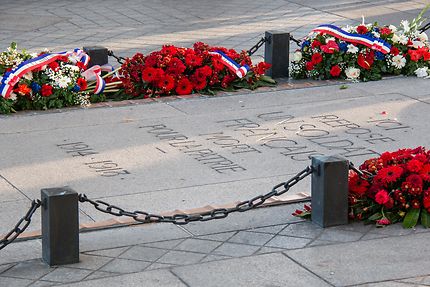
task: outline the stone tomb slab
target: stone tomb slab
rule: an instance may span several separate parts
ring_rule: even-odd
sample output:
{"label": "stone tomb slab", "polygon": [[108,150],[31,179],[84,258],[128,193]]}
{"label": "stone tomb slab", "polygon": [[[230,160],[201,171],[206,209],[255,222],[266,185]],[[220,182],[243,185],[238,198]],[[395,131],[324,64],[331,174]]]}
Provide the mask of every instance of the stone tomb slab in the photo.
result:
{"label": "stone tomb slab", "polygon": [[[373,95],[324,101],[313,103],[309,101],[290,106],[289,91],[283,91],[285,98],[280,100],[279,94],[272,93],[277,100],[277,106],[270,106],[270,96],[266,96],[261,108],[254,106],[233,111],[228,109],[229,103],[224,101],[225,97],[187,101],[188,109],[207,110],[202,114],[187,114],[165,103],[138,106],[134,106],[132,113],[137,116],[132,120],[124,122],[124,109],[120,109],[121,117],[116,116],[116,109],[95,109],[86,111],[88,120],[99,115],[109,119],[107,110],[112,113],[113,120],[86,126],[80,118],[81,110],[71,111],[67,113],[26,117],[18,117],[23,132],[11,132],[0,136],[0,145],[12,147],[1,151],[0,174],[30,198],[38,198],[41,188],[69,185],[79,193],[85,193],[91,198],[104,198],[115,205],[123,195],[130,195],[133,200],[132,210],[155,206],[158,211],[164,206],[174,206],[178,209],[200,207],[203,199],[207,199],[208,204],[222,204],[227,202],[223,196],[229,192],[228,201],[242,200],[249,195],[265,193],[278,181],[284,181],[308,165],[310,155],[340,154],[358,164],[370,157],[376,156],[383,151],[428,144],[430,137],[427,132],[428,105],[399,94]],[[60,115],[65,124],[64,128],[57,122],[54,130],[37,130],[38,126],[49,126],[48,122]],[[309,185],[305,182],[290,192],[309,192]],[[152,106],[156,112],[153,116],[138,117],[140,111],[150,112]],[[321,88],[322,93],[329,94],[338,90],[336,86]],[[84,207],[86,213],[97,218],[98,211]],[[294,97],[308,94],[307,88],[294,93]],[[14,120],[6,120],[5,129],[14,124]],[[250,94],[249,99],[253,102],[260,94]],[[210,113],[209,106],[215,103],[218,108]],[[267,189],[263,188],[261,183],[267,184]],[[144,193],[151,193],[150,198]],[[176,111],[169,114],[168,110]]]}

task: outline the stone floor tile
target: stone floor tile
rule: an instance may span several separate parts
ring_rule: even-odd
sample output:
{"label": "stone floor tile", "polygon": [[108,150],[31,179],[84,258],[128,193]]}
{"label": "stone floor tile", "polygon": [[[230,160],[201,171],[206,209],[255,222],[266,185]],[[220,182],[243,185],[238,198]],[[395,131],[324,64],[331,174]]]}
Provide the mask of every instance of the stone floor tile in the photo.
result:
{"label": "stone floor tile", "polygon": [[268,247],[273,247],[289,249],[302,248],[306,246],[311,240],[311,239],[306,238],[302,238],[278,235],[271,240],[265,245]]}
{"label": "stone floor tile", "polygon": [[363,235],[362,233],[350,231],[335,229],[325,229],[322,233],[318,238],[318,240],[334,241],[341,242],[345,242],[356,241],[360,239]]}
{"label": "stone floor tile", "polygon": [[233,232],[229,232],[219,233],[208,235],[199,236],[196,238],[203,239],[218,241],[222,241],[222,242],[227,240],[231,237],[236,233],[234,230]]}
{"label": "stone floor tile", "polygon": [[413,233],[414,231],[413,229],[409,229],[403,228],[403,226],[401,224],[397,223],[398,224],[394,224],[386,226],[382,228],[376,228],[369,231],[369,233],[376,234],[382,234],[392,236],[396,236],[407,235]]}
{"label": "stone floor tile", "polygon": [[156,263],[152,263],[146,270],[146,271],[158,269],[167,268],[174,266],[177,266],[173,264],[167,264],[155,262]]}
{"label": "stone floor tile", "polygon": [[48,287],[53,286],[59,284],[56,282],[52,282],[39,280],[28,286],[29,287]]}
{"label": "stone floor tile", "polygon": [[173,240],[163,241],[148,243],[144,244],[144,246],[155,247],[163,249],[173,249],[185,239],[179,239],[177,240]]}
{"label": "stone floor tile", "polygon": [[168,251],[166,250],[156,248],[140,246],[134,246],[118,257],[121,258],[136,260],[140,260],[152,262],[157,260],[158,259]]}
{"label": "stone floor tile", "polygon": [[243,244],[256,245],[262,246],[275,236],[272,234],[260,233],[254,232],[240,231],[235,235],[228,240],[228,242],[239,243]]}
{"label": "stone floor tile", "polygon": [[430,275],[428,276],[423,276],[411,278],[401,280],[397,280],[401,282],[412,283],[417,284],[430,285]]}
{"label": "stone floor tile", "polygon": [[219,247],[213,251],[213,254],[218,255],[222,255],[236,257],[248,256],[254,254],[259,248],[260,247],[256,246],[240,244],[226,242]]}
{"label": "stone floor tile", "polygon": [[148,262],[142,261],[123,259],[115,259],[109,263],[101,268],[100,271],[104,271],[116,273],[129,273],[142,271],[152,263]]}
{"label": "stone floor tile", "polygon": [[315,246],[327,245],[332,244],[336,244],[336,243],[338,244],[339,242],[330,241],[322,240],[318,240],[318,239],[314,241],[309,244],[308,247]]}
{"label": "stone floor tile", "polygon": [[14,264],[2,264],[4,265],[0,265],[0,275],[7,270],[11,268]]}
{"label": "stone floor tile", "polygon": [[412,287],[425,286],[423,285],[418,285],[410,283],[406,283],[395,281],[386,281],[382,282],[365,284],[355,285],[352,287]]}
{"label": "stone floor tile", "polygon": [[107,272],[103,271],[96,271],[86,278],[84,279],[86,280],[90,280],[94,279],[103,278],[109,277],[116,276],[120,275],[120,273]]}
{"label": "stone floor tile", "polygon": [[229,256],[217,255],[209,255],[207,256],[200,261],[201,262],[217,261],[218,260],[228,259],[233,258]]}
{"label": "stone floor tile", "polygon": [[23,287],[28,286],[31,282],[32,284],[32,280],[25,279],[21,279],[6,277],[0,277],[0,287]]}
{"label": "stone floor tile", "polygon": [[92,272],[93,271],[87,270],[79,269],[63,267],[59,267],[52,271],[40,279],[44,280],[58,282],[65,283],[77,281],[81,281],[82,280]]}
{"label": "stone floor tile", "polygon": [[110,257],[114,258],[118,256],[124,252],[131,247],[119,247],[121,248],[116,248],[97,250],[93,251],[85,252],[87,254],[98,255],[103,256]]}
{"label": "stone floor tile", "polygon": [[112,258],[108,257],[98,256],[94,256],[85,254],[81,254],[80,257],[80,262],[78,263],[68,265],[68,267],[79,268],[92,270],[96,270],[112,260]]}
{"label": "stone floor tile", "polygon": [[263,248],[260,248],[256,254],[264,254],[268,253],[281,252],[285,250],[286,249],[280,248],[265,247],[261,247]]}
{"label": "stone floor tile", "polygon": [[157,263],[163,263],[180,265],[184,265],[196,263],[200,261],[204,256],[205,258],[205,254],[194,253],[181,251],[170,251],[158,260]]}
{"label": "stone floor tile", "polygon": [[56,268],[52,268],[48,265],[39,259],[35,259],[37,260],[24,261],[17,264],[2,274],[4,276],[8,276],[17,278],[30,279],[34,280],[39,278],[54,270]]}
{"label": "stone floor tile", "polygon": [[261,233],[276,234],[280,231],[285,227],[288,225],[283,225],[266,226],[268,227],[255,228],[247,230],[248,231]]}
{"label": "stone floor tile", "polygon": [[315,225],[310,222],[302,222],[298,223],[292,224],[289,225],[278,234],[282,235],[309,238],[314,238],[321,234],[323,230],[322,228]]}
{"label": "stone floor tile", "polygon": [[188,251],[203,253],[209,253],[212,251],[222,243],[220,242],[211,241],[207,240],[203,240],[191,238],[192,239],[187,239],[174,248],[177,250]]}

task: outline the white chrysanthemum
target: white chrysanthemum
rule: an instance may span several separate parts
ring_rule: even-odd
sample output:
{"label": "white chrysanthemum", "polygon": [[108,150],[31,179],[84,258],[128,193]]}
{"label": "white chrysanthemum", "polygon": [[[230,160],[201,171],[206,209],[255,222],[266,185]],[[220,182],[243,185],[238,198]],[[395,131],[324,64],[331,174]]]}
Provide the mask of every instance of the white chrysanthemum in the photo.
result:
{"label": "white chrysanthemum", "polygon": [[302,58],[302,53],[300,51],[296,51],[293,55],[293,61],[295,62],[299,62]]}
{"label": "white chrysanthemum", "polygon": [[56,84],[59,88],[67,88],[71,81],[71,79],[67,77],[61,76],[62,77],[58,77],[55,82]]}
{"label": "white chrysanthemum", "polygon": [[80,70],[78,66],[74,65],[65,64],[67,65],[63,66],[67,69],[68,69],[74,72],[79,72]]}
{"label": "white chrysanthemum", "polygon": [[347,47],[348,48],[347,53],[349,53],[356,54],[359,50],[357,46],[356,48],[356,46],[352,44],[348,44]]}
{"label": "white chrysanthemum", "polygon": [[422,67],[424,68],[419,68],[414,71],[414,73],[418,76],[416,77],[423,78],[428,76],[428,68],[426,67]]}
{"label": "white chrysanthemum", "polygon": [[393,56],[392,60],[392,64],[395,68],[399,69],[403,68],[406,64],[406,60],[403,56],[399,55],[395,55],[397,56]]}
{"label": "white chrysanthemum", "polygon": [[410,24],[408,20],[403,20],[401,21],[401,25],[402,27],[404,32],[407,33],[410,31]]}
{"label": "white chrysanthemum", "polygon": [[393,25],[389,25],[389,27],[388,27],[393,33],[396,32],[397,32],[397,27]]}
{"label": "white chrysanthemum", "polygon": [[376,38],[380,38],[380,33],[376,32],[377,31],[372,31],[373,36]]}
{"label": "white chrysanthemum", "polygon": [[427,42],[428,41],[428,37],[425,32],[423,32],[418,35],[418,36],[420,40],[420,41],[425,42]]}
{"label": "white chrysanthemum", "polygon": [[345,69],[345,73],[348,79],[350,79],[355,80],[359,78],[360,74],[360,70],[357,68],[351,67],[347,67],[349,68]]}

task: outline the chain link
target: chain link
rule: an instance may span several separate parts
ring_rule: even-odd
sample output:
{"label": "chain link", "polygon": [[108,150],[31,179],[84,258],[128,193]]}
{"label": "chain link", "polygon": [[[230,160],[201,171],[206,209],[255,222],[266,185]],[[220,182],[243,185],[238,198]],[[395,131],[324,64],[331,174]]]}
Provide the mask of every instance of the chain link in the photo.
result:
{"label": "chain link", "polygon": [[375,175],[367,171],[361,170],[356,168],[352,162],[349,162],[349,169],[354,171],[354,172],[358,174],[359,177],[363,180],[370,181]]}
{"label": "chain link", "polygon": [[7,246],[9,244],[13,242],[19,235],[25,231],[30,224],[31,223],[31,219],[36,210],[41,206],[41,201],[39,200],[33,200],[31,206],[27,212],[24,217],[21,218],[15,226],[4,238],[0,240],[0,250]]}
{"label": "chain link", "polygon": [[288,181],[279,184],[273,187],[271,191],[266,194],[256,196],[250,200],[242,201],[236,204],[236,206],[231,208],[218,208],[205,212],[193,214],[175,214],[166,216],[154,214],[142,211],[127,211],[117,206],[109,204],[100,200],[91,200],[84,194],[79,194],[79,201],[83,203],[87,202],[94,206],[99,211],[116,216],[123,216],[130,217],[137,221],[142,223],[157,222],[164,222],[173,223],[179,225],[184,225],[192,222],[199,221],[203,222],[213,220],[225,218],[231,213],[236,212],[244,212],[262,205],[266,200],[274,196],[279,196],[287,192],[292,187],[299,182],[312,173],[312,167],[308,166]]}
{"label": "chain link", "polygon": [[266,42],[269,42],[270,44],[271,38],[269,37],[262,37],[257,43],[248,50],[248,55],[251,56],[256,52],[257,52],[260,47]]}
{"label": "chain link", "polygon": [[294,37],[292,36],[294,35],[290,35],[290,40],[294,42],[299,46],[301,46],[301,41],[297,39]]}
{"label": "chain link", "polygon": [[110,56],[116,59],[119,64],[123,64],[125,60],[125,58],[124,57],[116,56],[113,52],[112,50],[108,50],[108,56]]}

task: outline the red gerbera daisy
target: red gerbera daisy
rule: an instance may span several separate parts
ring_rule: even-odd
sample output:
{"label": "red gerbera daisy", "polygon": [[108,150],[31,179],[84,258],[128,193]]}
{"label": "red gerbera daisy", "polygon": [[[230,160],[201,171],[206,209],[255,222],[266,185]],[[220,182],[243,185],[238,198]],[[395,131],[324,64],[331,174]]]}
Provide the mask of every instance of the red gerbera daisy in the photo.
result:
{"label": "red gerbera daisy", "polygon": [[187,78],[184,78],[179,81],[175,90],[178,95],[186,95],[191,94],[193,87],[191,83]]}
{"label": "red gerbera daisy", "polygon": [[185,61],[188,66],[192,67],[196,67],[201,65],[203,61],[203,58],[197,55],[191,54],[187,54],[185,58]]}
{"label": "red gerbera daisy", "polygon": [[78,78],[76,83],[80,88],[81,91],[83,91],[87,89],[88,85],[87,86],[87,81],[83,78]]}
{"label": "red gerbera daisy", "polygon": [[390,167],[383,168],[379,170],[375,178],[375,180],[379,181],[382,183],[387,184],[395,182],[399,179],[403,172],[403,169],[399,166],[388,166]]}
{"label": "red gerbera daisy", "polygon": [[197,79],[197,77],[193,82],[193,83],[195,90],[200,91],[198,90],[202,90],[207,87],[207,82],[206,78],[201,79]]}
{"label": "red gerbera daisy", "polygon": [[407,167],[408,171],[412,172],[416,172],[416,173],[420,171],[423,165],[423,163],[416,159],[412,159],[407,163]]}
{"label": "red gerbera daisy", "polygon": [[145,68],[142,72],[142,77],[143,81],[148,82],[152,82],[156,80],[158,75],[157,74],[157,69],[156,69],[152,67],[147,67],[149,68]]}
{"label": "red gerbera daisy", "polygon": [[348,183],[350,192],[359,196],[361,196],[365,194],[368,189],[369,185],[369,184],[366,180],[362,180],[355,172],[351,172],[349,176],[349,181]]}
{"label": "red gerbera daisy", "polygon": [[175,81],[173,77],[168,75],[165,75],[158,83],[158,87],[168,92],[169,91],[171,91],[175,86]]}
{"label": "red gerbera daisy", "polygon": [[425,164],[422,169],[420,173],[420,175],[424,181],[429,182],[430,182],[430,164]]}

